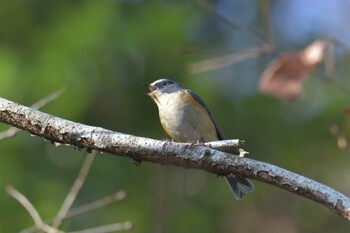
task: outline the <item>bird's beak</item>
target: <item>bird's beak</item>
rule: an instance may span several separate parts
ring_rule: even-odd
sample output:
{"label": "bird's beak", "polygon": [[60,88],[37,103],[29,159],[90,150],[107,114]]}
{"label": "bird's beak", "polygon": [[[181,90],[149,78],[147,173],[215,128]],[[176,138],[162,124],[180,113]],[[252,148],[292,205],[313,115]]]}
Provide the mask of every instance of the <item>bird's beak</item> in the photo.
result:
{"label": "bird's beak", "polygon": [[154,91],[158,88],[154,85],[148,84],[144,84],[144,86],[148,88],[150,91],[150,92],[144,94],[150,96],[151,96],[153,91]]}

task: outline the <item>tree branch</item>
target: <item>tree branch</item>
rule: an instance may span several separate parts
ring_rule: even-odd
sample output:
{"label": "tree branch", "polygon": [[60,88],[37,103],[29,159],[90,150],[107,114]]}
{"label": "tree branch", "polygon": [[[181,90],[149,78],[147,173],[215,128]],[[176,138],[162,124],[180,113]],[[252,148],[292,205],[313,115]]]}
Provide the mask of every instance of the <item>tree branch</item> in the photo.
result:
{"label": "tree branch", "polygon": [[204,170],[219,175],[227,175],[234,174],[241,175],[267,183],[278,187],[310,199],[323,205],[344,218],[350,221],[350,199],[344,195],[327,186],[305,177],[279,167],[266,163],[215,150],[215,142],[210,149],[210,143],[206,144],[201,144],[177,143],[169,141],[162,141],[125,134],[120,133],[98,127],[89,126],[62,119],[16,103],[0,98],[0,121],[22,129],[30,133],[47,139],[56,144],[62,144],[84,148],[90,151],[96,150],[120,156],[128,157],[138,161],[148,161],[153,163],[174,165],[186,168],[192,168]]}

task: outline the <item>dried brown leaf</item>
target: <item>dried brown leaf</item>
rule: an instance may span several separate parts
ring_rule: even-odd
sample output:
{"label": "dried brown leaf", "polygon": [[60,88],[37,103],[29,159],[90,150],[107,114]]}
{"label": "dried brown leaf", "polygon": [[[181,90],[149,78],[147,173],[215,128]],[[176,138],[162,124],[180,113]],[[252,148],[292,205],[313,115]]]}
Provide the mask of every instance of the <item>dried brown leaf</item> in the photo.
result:
{"label": "dried brown leaf", "polygon": [[280,100],[289,102],[297,100],[300,96],[302,89],[303,81],[308,77],[315,67],[323,61],[324,57],[324,50],[328,43],[326,40],[317,40],[304,49],[304,50],[292,53],[283,53],[268,66],[261,76],[259,84],[259,89],[262,93],[276,97]]}

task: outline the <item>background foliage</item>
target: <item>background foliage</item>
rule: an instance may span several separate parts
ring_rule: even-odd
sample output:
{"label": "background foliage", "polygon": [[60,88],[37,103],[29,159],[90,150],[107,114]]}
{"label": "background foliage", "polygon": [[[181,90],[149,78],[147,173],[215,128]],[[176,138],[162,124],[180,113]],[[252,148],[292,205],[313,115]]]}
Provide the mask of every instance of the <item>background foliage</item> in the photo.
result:
{"label": "background foliage", "polygon": [[[275,99],[257,93],[257,82],[261,73],[278,52],[301,49],[314,39],[334,36],[342,40],[344,44],[350,43],[350,29],[346,26],[348,14],[343,13],[349,4],[346,0],[328,1],[270,1],[271,21],[277,48],[275,53],[214,71],[193,75],[186,71],[186,64],[227,52],[261,45],[260,40],[243,29],[252,28],[264,34],[261,9],[265,1],[242,0],[210,2],[220,13],[240,25],[242,30],[234,29],[223,22],[217,16],[194,1],[90,0],[84,1],[0,0],[0,92],[2,97],[28,105],[59,88],[68,85],[73,85],[61,98],[43,108],[45,112],[75,121],[136,135],[161,139],[167,138],[160,125],[155,104],[142,94],[147,90],[141,85],[163,77],[169,77],[183,83],[202,97],[216,117],[227,137],[247,140],[245,147],[252,158],[272,163],[320,181],[346,194],[350,193],[349,181],[349,150],[337,148],[337,139],[329,130],[337,126],[345,137],[347,116],[341,112],[349,103],[348,59],[345,45],[336,47],[336,73],[330,81],[320,67],[306,83],[301,99],[294,103],[282,103]],[[132,232],[319,232],[348,232],[348,223],[321,206],[287,192],[256,182],[256,190],[241,201],[235,201],[223,179],[204,172],[144,163],[138,168],[128,159],[104,155],[96,157],[91,171],[75,205],[81,205],[122,189],[128,193],[126,200],[68,220],[64,224],[63,230],[72,230],[129,220],[136,226]],[[45,219],[56,214],[81,165],[85,152],[63,147],[55,147],[39,138],[31,137],[25,132],[14,137],[0,142],[0,232],[16,232],[33,224],[32,220],[23,208],[3,191],[6,185],[11,184],[27,196]],[[184,55],[181,51],[200,51]],[[1,130],[9,128],[1,124]],[[326,18],[324,11],[331,15]]]}

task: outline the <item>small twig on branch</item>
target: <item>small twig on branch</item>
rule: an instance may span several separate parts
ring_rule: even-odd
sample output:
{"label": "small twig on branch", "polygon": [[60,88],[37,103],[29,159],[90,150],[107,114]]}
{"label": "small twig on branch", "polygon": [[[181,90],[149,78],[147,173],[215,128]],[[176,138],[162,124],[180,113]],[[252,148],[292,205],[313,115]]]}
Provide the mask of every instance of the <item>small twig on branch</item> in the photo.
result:
{"label": "small twig on branch", "polygon": [[[42,107],[56,99],[64,93],[69,87],[69,86],[65,87],[64,87],[56,91],[41,99],[32,105],[31,108],[38,109],[42,108]],[[3,140],[8,138],[13,137],[21,130],[15,127],[11,127],[7,130],[2,132],[0,132],[0,140]]]}
{"label": "small twig on branch", "polygon": [[350,198],[327,186],[305,177],[271,164],[226,153],[199,144],[183,143],[178,143],[167,141],[162,141],[125,134],[120,133],[98,127],[89,126],[62,119],[16,103],[0,98],[0,121],[25,130],[34,135],[46,138],[52,142],[100,151],[120,156],[128,157],[140,161],[147,161],[160,164],[166,164],[184,167],[204,170],[215,174],[228,176],[232,174],[240,175],[267,183],[310,199],[325,206],[335,213],[350,221]]}
{"label": "small twig on branch", "polygon": [[215,149],[220,151],[225,152],[243,157],[245,157],[243,156],[249,152],[244,151],[241,147],[244,142],[244,141],[236,139],[228,139],[230,140],[225,140],[209,142],[202,144],[211,148],[215,148]]}
{"label": "small twig on branch", "polygon": [[58,229],[61,225],[66,217],[68,213],[70,208],[75,200],[82,186],[89,171],[95,156],[96,152],[97,151],[93,151],[91,154],[87,154],[84,161],[79,173],[67,196],[62,205],[56,217],[53,221],[52,227]]}

